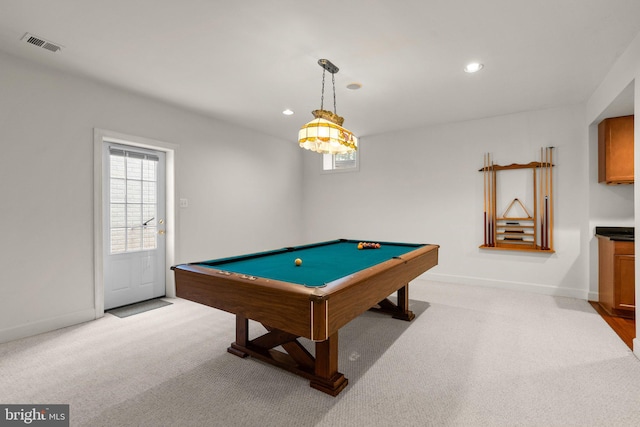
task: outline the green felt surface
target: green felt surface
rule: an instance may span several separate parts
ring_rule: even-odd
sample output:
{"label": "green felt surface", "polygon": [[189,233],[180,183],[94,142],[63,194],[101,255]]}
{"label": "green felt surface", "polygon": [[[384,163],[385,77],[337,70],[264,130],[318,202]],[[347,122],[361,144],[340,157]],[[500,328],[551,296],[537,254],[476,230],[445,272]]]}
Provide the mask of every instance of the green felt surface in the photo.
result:
{"label": "green felt surface", "polygon": [[[197,264],[204,266],[232,272],[315,287],[317,287],[364,269],[372,267],[392,258],[397,257],[425,245],[382,242],[380,249],[357,249],[358,241],[346,240],[341,240],[293,248],[247,255],[243,256],[203,262]],[[295,266],[295,258],[299,258],[303,261],[301,266]]]}

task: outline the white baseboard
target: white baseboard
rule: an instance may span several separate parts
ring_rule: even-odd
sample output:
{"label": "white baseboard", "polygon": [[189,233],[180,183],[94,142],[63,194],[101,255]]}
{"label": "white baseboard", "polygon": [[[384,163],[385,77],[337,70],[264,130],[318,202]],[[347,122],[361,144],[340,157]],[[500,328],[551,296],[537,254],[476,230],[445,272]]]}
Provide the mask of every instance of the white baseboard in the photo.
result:
{"label": "white baseboard", "polygon": [[48,332],[58,329],[82,323],[96,319],[96,309],[89,309],[63,315],[5,329],[0,330],[0,343],[7,342]]}
{"label": "white baseboard", "polygon": [[[592,299],[592,293],[586,290],[582,290],[552,286],[542,284],[518,282],[489,279],[452,275],[432,273],[427,272],[419,277],[419,279],[429,280],[450,283],[457,283],[465,285],[489,287],[505,289],[546,295],[567,297],[586,300]],[[594,299],[597,300],[597,292]]]}

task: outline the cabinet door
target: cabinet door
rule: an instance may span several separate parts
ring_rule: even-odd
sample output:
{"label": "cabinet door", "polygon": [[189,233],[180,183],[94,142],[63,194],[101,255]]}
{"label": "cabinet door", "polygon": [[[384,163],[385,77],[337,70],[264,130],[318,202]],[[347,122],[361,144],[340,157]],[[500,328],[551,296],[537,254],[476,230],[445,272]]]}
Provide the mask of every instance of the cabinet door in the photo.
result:
{"label": "cabinet door", "polygon": [[615,255],[615,270],[616,274],[615,283],[615,308],[622,310],[635,310],[635,255]]}
{"label": "cabinet door", "polygon": [[634,116],[623,116],[604,120],[600,123],[598,128],[599,134],[599,182],[605,182],[609,184],[624,183],[632,183],[634,180]]}

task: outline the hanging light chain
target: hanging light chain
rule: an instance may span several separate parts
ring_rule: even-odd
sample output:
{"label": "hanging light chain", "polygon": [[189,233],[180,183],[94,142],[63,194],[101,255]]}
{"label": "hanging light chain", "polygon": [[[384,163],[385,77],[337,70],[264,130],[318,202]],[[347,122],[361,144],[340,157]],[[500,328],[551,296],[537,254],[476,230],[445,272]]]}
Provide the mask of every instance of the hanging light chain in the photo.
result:
{"label": "hanging light chain", "polygon": [[338,115],[337,114],[336,101],[335,82],[335,73],[332,73],[333,94],[334,106],[334,114]]}
{"label": "hanging light chain", "polygon": [[[325,77],[326,69],[325,71],[323,67],[322,85],[321,100],[321,105],[320,110],[323,110],[324,92],[325,88]],[[334,96],[335,98],[335,95]]]}
{"label": "hanging light chain", "polygon": [[320,110],[323,110],[324,100],[325,82],[325,78],[327,67],[330,67],[329,71],[332,75],[333,96],[334,106],[334,112],[337,116],[336,97],[335,78],[335,74],[339,69],[329,62],[320,62],[325,60],[320,60],[319,63],[323,69],[322,84],[321,101],[321,105]]}

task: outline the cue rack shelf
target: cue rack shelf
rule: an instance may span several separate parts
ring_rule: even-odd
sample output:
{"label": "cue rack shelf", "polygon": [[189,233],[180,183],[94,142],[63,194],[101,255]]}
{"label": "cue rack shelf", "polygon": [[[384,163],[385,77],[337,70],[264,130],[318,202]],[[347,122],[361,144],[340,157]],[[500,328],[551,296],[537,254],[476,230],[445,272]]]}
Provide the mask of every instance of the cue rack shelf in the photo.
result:
{"label": "cue rack shelf", "polygon": [[[483,217],[484,233],[484,243],[479,247],[482,249],[507,250],[551,253],[555,252],[553,246],[553,147],[545,147],[540,150],[540,161],[535,161],[525,164],[512,164],[504,166],[494,164],[490,153],[484,154],[484,166],[479,171],[483,173],[484,183],[484,213]],[[527,169],[532,170],[533,208],[531,213],[522,201],[517,197],[510,202],[504,211],[498,212],[497,207],[496,194],[499,188],[497,183],[498,177],[507,176],[504,172]]]}

